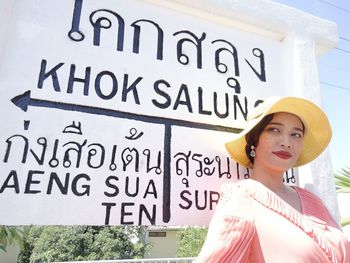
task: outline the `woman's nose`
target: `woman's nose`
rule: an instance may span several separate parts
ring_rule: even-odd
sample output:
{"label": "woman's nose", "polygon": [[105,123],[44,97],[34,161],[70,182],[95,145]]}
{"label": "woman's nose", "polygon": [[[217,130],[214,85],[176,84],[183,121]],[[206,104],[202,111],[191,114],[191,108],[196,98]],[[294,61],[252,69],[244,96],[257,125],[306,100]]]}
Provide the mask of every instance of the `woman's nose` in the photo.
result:
{"label": "woman's nose", "polygon": [[289,148],[291,147],[290,138],[289,136],[282,136],[281,141],[281,146],[288,148]]}

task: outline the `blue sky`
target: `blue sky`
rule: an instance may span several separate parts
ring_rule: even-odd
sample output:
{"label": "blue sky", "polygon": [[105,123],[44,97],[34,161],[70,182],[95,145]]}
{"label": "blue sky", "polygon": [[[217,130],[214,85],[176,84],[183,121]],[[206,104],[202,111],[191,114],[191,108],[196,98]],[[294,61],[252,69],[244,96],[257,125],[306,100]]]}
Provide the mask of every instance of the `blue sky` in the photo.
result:
{"label": "blue sky", "polygon": [[350,167],[350,146],[349,125],[350,119],[349,115],[350,111],[350,22],[350,0],[273,0],[276,2],[293,7],[308,13],[336,23],[338,28],[339,41],[336,48],[318,58],[318,66],[321,90],[322,102],[322,106],[329,118],[333,129],[333,137],[330,146],[333,170],[336,172],[345,167]]}

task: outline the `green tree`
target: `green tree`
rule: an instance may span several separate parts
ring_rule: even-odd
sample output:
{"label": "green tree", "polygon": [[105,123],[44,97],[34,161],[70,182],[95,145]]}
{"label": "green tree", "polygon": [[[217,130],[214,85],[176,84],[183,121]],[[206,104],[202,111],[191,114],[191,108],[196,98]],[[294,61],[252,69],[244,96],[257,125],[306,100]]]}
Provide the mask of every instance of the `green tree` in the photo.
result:
{"label": "green tree", "polygon": [[125,227],[107,226],[103,227],[95,226],[51,226],[43,227],[31,226],[25,233],[25,243],[24,248],[20,253],[17,263],[40,262],[67,261],[92,260],[98,260],[127,259],[144,257],[148,250],[143,237],[138,235],[144,233],[137,227]]}
{"label": "green tree", "polygon": [[21,263],[26,263],[30,262],[30,259],[35,242],[40,236],[44,228],[45,227],[31,226],[26,226],[24,227],[23,236],[23,245],[20,251],[18,258],[18,262]]}
{"label": "green tree", "polygon": [[19,227],[13,226],[6,226],[2,225],[1,227],[0,225],[0,250],[5,251],[6,253],[7,246],[9,245],[18,244],[21,248],[22,244],[22,231]]}
{"label": "green tree", "polygon": [[178,232],[180,236],[179,246],[177,254],[178,257],[197,257],[204,243],[207,233],[207,228],[201,227],[188,227]]}
{"label": "green tree", "polygon": [[[338,193],[350,193],[350,168],[346,167],[347,168],[342,168],[340,171],[335,174],[335,180],[336,188]],[[342,218],[341,221],[341,225],[343,226],[350,225],[350,218],[348,217],[346,218]]]}

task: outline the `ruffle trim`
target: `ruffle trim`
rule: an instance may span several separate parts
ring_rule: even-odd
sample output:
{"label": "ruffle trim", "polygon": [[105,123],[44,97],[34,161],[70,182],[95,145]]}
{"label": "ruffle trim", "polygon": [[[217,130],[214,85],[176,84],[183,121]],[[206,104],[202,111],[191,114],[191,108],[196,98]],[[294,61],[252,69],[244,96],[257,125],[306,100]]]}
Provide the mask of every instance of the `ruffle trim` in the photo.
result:
{"label": "ruffle trim", "polygon": [[210,225],[207,237],[199,255],[193,263],[214,262],[226,263],[237,262],[247,262],[252,241],[255,235],[256,228],[251,221],[232,216],[223,216],[215,213]]}
{"label": "ruffle trim", "polygon": [[[303,211],[303,215],[308,217],[321,227],[321,225],[324,225],[327,229],[327,225],[328,225],[340,230],[339,226],[334,220],[322,202],[321,199],[312,193],[311,192],[299,187],[294,187],[294,188],[297,192],[299,195],[302,202]],[[317,214],[317,217],[313,216]],[[307,202],[304,201],[307,200]]]}
{"label": "ruffle trim", "polygon": [[240,182],[240,186],[256,201],[271,210],[282,216],[298,227],[315,241],[318,245],[324,252],[332,263],[338,263],[338,261],[335,253],[330,245],[328,240],[323,236],[322,230],[327,230],[327,223],[324,221],[310,215],[304,215],[300,213],[266,187],[260,183],[252,179],[248,179]]}

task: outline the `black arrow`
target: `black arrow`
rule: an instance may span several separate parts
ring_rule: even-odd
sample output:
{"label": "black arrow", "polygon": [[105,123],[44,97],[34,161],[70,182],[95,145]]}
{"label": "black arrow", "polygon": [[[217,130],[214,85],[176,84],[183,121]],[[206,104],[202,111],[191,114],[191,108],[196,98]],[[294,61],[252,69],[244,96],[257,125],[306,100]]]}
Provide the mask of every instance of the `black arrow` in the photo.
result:
{"label": "black arrow", "polygon": [[12,101],[13,103],[24,111],[26,112],[28,108],[28,106],[30,102],[30,90],[26,91],[26,92],[11,99],[11,103]]}
{"label": "black arrow", "polygon": [[11,100],[14,104],[26,112],[29,106],[43,107],[48,108],[54,108],[69,111],[75,111],[87,113],[92,114],[102,115],[121,118],[126,119],[130,119],[139,121],[143,122],[159,124],[164,124],[187,127],[190,128],[210,130],[237,133],[241,131],[240,129],[225,126],[215,125],[175,119],[153,116],[146,115],[134,113],[126,112],[104,108],[75,104],[45,100],[37,99],[29,97],[31,94],[30,89],[22,94],[15,97]]}

